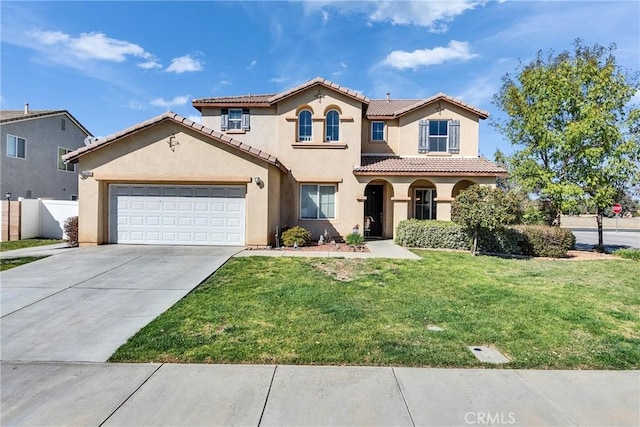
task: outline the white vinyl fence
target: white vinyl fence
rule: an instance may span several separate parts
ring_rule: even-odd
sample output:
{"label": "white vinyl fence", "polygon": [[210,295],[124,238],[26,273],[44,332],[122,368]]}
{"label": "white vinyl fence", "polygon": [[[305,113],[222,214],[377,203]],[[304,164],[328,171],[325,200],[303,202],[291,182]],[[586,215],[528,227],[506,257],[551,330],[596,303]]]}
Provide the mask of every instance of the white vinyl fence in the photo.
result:
{"label": "white vinyl fence", "polygon": [[21,238],[25,239],[37,237],[54,238],[67,238],[63,231],[63,225],[67,218],[78,215],[78,201],[73,201],[36,199],[20,199],[21,205]]}

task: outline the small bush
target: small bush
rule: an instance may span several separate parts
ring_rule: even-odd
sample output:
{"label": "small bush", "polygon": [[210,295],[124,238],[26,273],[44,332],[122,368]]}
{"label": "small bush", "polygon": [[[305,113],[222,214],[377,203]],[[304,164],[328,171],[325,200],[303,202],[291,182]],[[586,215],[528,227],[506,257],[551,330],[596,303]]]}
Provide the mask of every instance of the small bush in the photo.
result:
{"label": "small bush", "polygon": [[68,244],[73,247],[78,246],[79,242],[78,241],[78,219],[77,215],[66,219],[64,223],[63,228]]}
{"label": "small bush", "polygon": [[623,248],[617,250],[613,252],[614,255],[627,259],[635,260],[636,261],[640,261],[640,249],[632,248]]}
{"label": "small bush", "polygon": [[431,248],[442,248],[468,250],[471,248],[470,238],[459,225],[452,222],[442,221],[408,219],[400,222],[396,230],[396,236],[395,240],[397,244],[408,247]]}
{"label": "small bush", "polygon": [[478,239],[478,247],[479,251],[484,252],[515,255],[522,255],[522,250],[521,245],[525,237],[520,231],[512,227],[507,227],[505,228],[497,229],[493,231],[489,231],[484,229],[479,232]]}
{"label": "small bush", "polygon": [[571,231],[557,227],[552,227],[540,225],[523,225],[515,228],[525,236],[520,245],[524,255],[540,257],[551,257],[558,258],[567,256],[567,251],[575,246],[575,237]]}
{"label": "small bush", "polygon": [[345,241],[348,245],[353,246],[359,246],[363,244],[364,242],[364,237],[359,233],[350,233],[345,237]]}
{"label": "small bush", "polygon": [[288,247],[293,247],[296,242],[298,246],[303,246],[307,245],[311,238],[311,233],[307,230],[299,226],[295,226],[286,230],[282,234],[282,244]]}

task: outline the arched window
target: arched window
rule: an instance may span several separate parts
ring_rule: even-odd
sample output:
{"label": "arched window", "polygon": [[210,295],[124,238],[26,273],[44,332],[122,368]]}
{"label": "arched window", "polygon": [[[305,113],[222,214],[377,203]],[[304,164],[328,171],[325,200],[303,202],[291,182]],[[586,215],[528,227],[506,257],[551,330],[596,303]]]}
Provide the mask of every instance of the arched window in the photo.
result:
{"label": "arched window", "polygon": [[298,141],[311,141],[312,137],[312,116],[311,112],[307,110],[304,110],[299,113],[298,120]]}
{"label": "arched window", "polygon": [[339,141],[339,113],[335,110],[331,110],[327,113],[326,120],[326,141]]}

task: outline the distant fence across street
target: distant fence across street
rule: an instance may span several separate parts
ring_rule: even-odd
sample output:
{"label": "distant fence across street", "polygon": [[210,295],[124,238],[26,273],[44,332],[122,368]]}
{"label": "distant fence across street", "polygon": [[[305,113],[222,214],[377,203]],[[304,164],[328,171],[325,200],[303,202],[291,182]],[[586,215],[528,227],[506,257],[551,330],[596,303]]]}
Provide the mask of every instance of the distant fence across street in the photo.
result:
{"label": "distant fence across street", "polygon": [[[597,224],[595,215],[582,215],[578,216],[561,216],[561,227],[568,228],[597,228]],[[640,230],[640,217],[622,217],[617,219],[617,229],[633,229]],[[616,229],[616,219],[604,217],[603,220],[603,228],[608,229]]]}
{"label": "distant fence across street", "polygon": [[[11,228],[10,240],[16,240],[40,237],[49,238],[65,238],[63,226],[67,218],[78,215],[78,201],[40,199],[23,199],[21,198],[17,201],[12,201],[9,210],[7,201],[3,201],[2,214],[2,240],[6,242],[8,227]],[[10,220],[7,222],[7,213],[10,212]]]}

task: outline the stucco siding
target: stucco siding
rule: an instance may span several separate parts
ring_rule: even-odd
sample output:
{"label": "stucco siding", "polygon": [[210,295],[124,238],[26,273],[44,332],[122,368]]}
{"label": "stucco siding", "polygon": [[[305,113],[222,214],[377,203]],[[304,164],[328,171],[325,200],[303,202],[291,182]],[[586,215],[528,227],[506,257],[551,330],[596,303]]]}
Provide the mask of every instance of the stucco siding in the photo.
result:
{"label": "stucco siding", "polygon": [[276,107],[250,107],[250,129],[245,131],[238,131],[234,130],[224,131],[221,130],[221,108],[212,108],[204,107],[202,110],[202,124],[208,128],[227,135],[235,139],[245,142],[253,147],[277,156],[277,134],[276,123],[274,119],[276,111]]}
{"label": "stucco siding", "polygon": [[[479,133],[478,116],[470,112],[445,101],[433,105],[429,105],[405,115],[399,118],[399,129],[396,137],[398,146],[397,154],[403,156],[412,156],[419,155],[418,147],[419,125],[420,120],[460,120],[460,149],[459,156],[478,156],[478,143]],[[442,155],[447,153],[429,153],[426,155]],[[392,144],[396,142],[392,140]]]}
{"label": "stucco siding", "polygon": [[[225,184],[246,186],[246,232],[245,237],[247,245],[267,245],[270,225],[269,208],[269,191],[272,186],[268,183],[275,175],[268,170],[275,168],[244,153],[206,138],[196,132],[170,122],[165,122],[131,135],[103,148],[80,157],[79,166],[81,170],[90,170],[94,175],[80,181],[80,241],[84,244],[107,243],[109,239],[109,202],[108,185],[115,183],[177,184],[188,185]],[[171,149],[168,142],[172,134],[177,145]],[[264,182],[263,188],[255,184],[256,176]]]}
{"label": "stucco siding", "polygon": [[[87,134],[79,128],[64,114],[54,116],[4,123],[0,126],[1,178],[0,190],[3,195],[7,192],[11,192],[14,199],[19,197],[42,198],[50,198],[64,200],[71,200],[72,196],[78,196],[77,169],[73,172],[63,171],[58,170],[58,147],[74,150],[83,146],[83,142]],[[11,135],[26,139],[26,158],[7,157],[7,135]],[[61,119],[65,120],[65,129],[62,130]]]}

